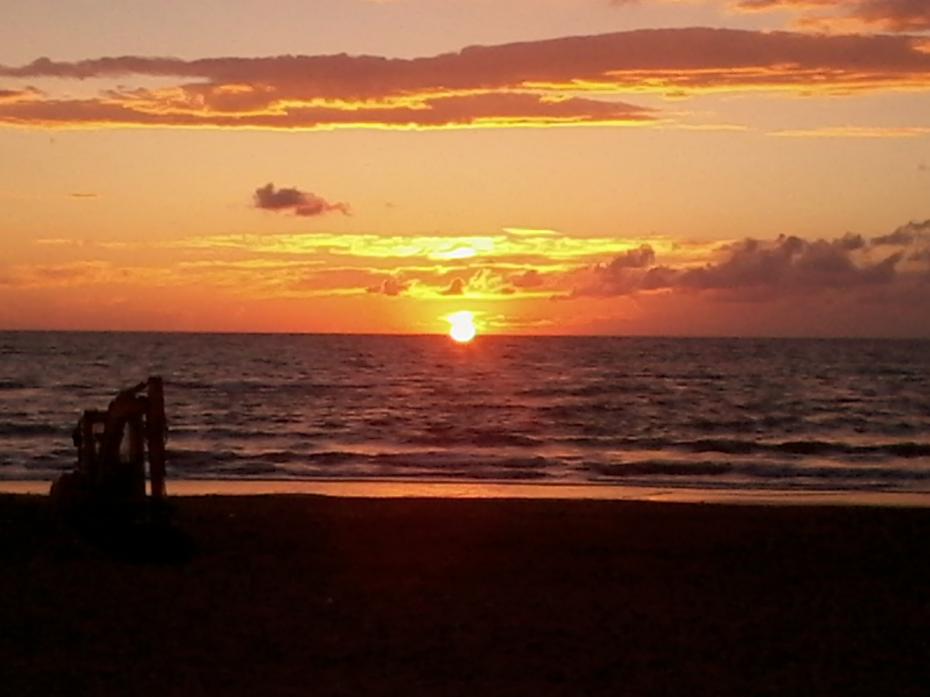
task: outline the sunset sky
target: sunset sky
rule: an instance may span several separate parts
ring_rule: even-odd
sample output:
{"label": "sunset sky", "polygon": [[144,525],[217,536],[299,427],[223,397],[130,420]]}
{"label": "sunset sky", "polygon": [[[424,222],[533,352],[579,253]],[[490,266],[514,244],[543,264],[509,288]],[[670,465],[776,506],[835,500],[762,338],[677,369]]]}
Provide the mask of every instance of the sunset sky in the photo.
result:
{"label": "sunset sky", "polygon": [[448,314],[471,310],[482,333],[719,335],[930,336],[930,4],[925,0],[281,0],[272,4],[250,0],[74,0],[4,0],[0,37],[0,328],[443,333]]}

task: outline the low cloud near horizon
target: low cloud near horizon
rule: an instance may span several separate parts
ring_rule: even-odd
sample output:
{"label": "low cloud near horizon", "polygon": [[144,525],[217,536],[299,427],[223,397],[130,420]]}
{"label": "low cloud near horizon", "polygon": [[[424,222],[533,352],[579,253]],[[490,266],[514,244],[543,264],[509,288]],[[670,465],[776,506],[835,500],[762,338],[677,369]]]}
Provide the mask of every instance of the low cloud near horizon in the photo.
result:
{"label": "low cloud near horizon", "polygon": [[[786,332],[882,335],[926,335],[930,322],[930,224],[930,220],[907,223],[886,233],[868,237],[858,234],[805,239],[790,235],[764,239],[752,237],[726,242],[685,242],[658,237],[647,239],[576,237],[547,231],[534,234],[510,229],[486,238],[397,236],[389,238],[360,234],[309,233],[201,236],[160,243],[145,242],[93,243],[53,238],[35,241],[44,248],[54,247],[57,261],[11,264],[0,262],[0,293],[29,295],[36,300],[66,288],[75,290],[58,297],[112,297],[114,293],[140,298],[160,298],[164,288],[186,289],[195,281],[203,299],[253,298],[262,307],[328,298],[327,302],[352,302],[355,313],[374,311],[362,298],[410,307],[411,301],[481,303],[507,300],[514,316],[570,322],[595,308],[604,318],[618,313],[638,317],[644,331],[677,329],[686,332]],[[472,244],[474,256],[451,257],[443,252]],[[153,259],[170,252],[175,261],[161,263],[139,262],[141,258]]]}
{"label": "low cloud near horizon", "polygon": [[920,287],[930,294],[930,268],[924,261],[930,246],[930,220],[909,223],[888,234],[867,240],[860,235],[847,234],[833,239],[805,240],[795,236],[783,235],[773,240],[745,239],[719,246],[714,259],[698,265],[676,267],[656,263],[656,256],[649,244],[629,251],[606,262],[591,265],[574,273],[573,287],[564,298],[625,296],[654,291],[703,292],[723,300],[752,302],[792,296],[811,296],[832,291],[852,292],[864,288],[888,288],[903,284]]}

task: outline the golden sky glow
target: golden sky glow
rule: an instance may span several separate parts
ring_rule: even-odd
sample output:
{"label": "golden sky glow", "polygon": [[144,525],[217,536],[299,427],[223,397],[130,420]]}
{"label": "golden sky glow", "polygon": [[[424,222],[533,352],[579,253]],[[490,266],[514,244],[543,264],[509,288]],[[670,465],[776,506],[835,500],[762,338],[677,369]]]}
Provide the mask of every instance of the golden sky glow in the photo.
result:
{"label": "golden sky glow", "polygon": [[722,0],[614,2],[607,0],[352,0],[284,1],[274,17],[252,1],[179,3],[172,13],[140,0],[118,10],[96,0],[77,9],[46,2],[12,3],[0,52],[0,328],[104,328],[261,331],[446,332],[448,314],[468,308],[484,333],[927,335],[930,331],[930,197],[930,11],[910,0]]}

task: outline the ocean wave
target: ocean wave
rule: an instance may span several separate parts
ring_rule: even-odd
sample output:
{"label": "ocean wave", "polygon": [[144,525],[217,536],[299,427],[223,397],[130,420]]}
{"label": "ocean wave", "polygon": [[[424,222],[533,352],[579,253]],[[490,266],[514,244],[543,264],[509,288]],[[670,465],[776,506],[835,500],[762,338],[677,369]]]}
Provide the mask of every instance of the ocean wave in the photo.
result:
{"label": "ocean wave", "polygon": [[60,436],[70,434],[70,428],[44,423],[0,422],[0,436],[40,436],[55,435]]}
{"label": "ocean wave", "polygon": [[617,479],[648,476],[679,477],[711,477],[750,478],[784,480],[817,479],[841,482],[846,480],[895,481],[912,481],[919,482],[930,481],[930,469],[923,469],[880,466],[847,467],[809,466],[799,466],[783,463],[728,462],[703,461],[694,463],[660,459],[607,464],[599,463],[588,463],[588,469],[598,475]]}
{"label": "ocean wave", "polygon": [[537,438],[510,431],[484,430],[461,432],[416,434],[402,439],[403,443],[411,445],[451,447],[458,446],[472,446],[482,448],[509,447],[520,447],[529,448],[542,446],[545,442]]}
{"label": "ocean wave", "polygon": [[776,442],[757,440],[714,438],[702,438],[687,440],[658,437],[571,437],[562,440],[576,446],[595,449],[634,450],[675,450],[699,453],[714,452],[732,455],[764,454],[769,453],[803,456],[886,456],[902,458],[930,457],[930,443],[907,441],[888,443],[863,444],[840,441],[812,440],[793,440]]}
{"label": "ocean wave", "polygon": [[778,442],[761,442],[734,440],[722,440],[703,439],[694,441],[677,443],[676,447],[692,450],[696,452],[713,451],[731,453],[769,452],[795,455],[818,456],[841,455],[881,455],[905,458],[913,458],[930,456],[930,443],[905,442],[870,444],[858,444],[836,441],[810,440],[797,440]]}
{"label": "ocean wave", "polygon": [[269,451],[257,453],[246,453],[229,450],[215,451],[174,449],[169,451],[169,468],[176,473],[189,476],[219,472],[253,473],[257,472],[289,474],[295,476],[357,476],[361,470],[369,474],[392,474],[429,473],[445,476],[464,476],[470,472],[476,477],[489,478],[491,474],[502,477],[535,479],[548,475],[548,470],[561,464],[558,460],[539,456],[489,456],[450,451],[421,451],[378,453],[362,453],[350,451],[323,451],[307,453],[297,453],[285,451]]}
{"label": "ocean wave", "polygon": [[180,379],[166,381],[166,388],[174,388],[185,391],[200,392],[210,392],[218,394],[234,394],[239,395],[253,393],[257,394],[306,395],[311,396],[315,394],[367,389],[371,389],[371,384],[352,381],[340,382],[317,382],[291,381],[279,379],[257,380],[191,380]]}
{"label": "ocean wave", "polygon": [[172,439],[180,440],[189,439],[201,439],[233,442],[237,441],[278,440],[295,440],[306,443],[306,442],[324,435],[327,431],[297,431],[284,428],[277,430],[230,426],[226,427],[222,426],[194,427],[188,426],[171,427],[169,434]]}
{"label": "ocean wave", "polygon": [[411,468],[445,469],[451,466],[494,468],[509,470],[541,470],[555,463],[552,459],[539,456],[508,457],[504,456],[492,457],[456,452],[438,451],[436,452],[405,452],[377,454],[368,456],[368,462],[404,469]]}

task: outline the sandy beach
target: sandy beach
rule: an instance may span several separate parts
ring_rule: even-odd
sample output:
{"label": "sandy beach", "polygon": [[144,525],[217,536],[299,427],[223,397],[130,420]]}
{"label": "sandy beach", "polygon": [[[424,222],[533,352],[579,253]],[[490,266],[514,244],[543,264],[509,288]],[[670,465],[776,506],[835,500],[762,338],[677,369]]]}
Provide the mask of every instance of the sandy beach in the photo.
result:
{"label": "sandy beach", "polygon": [[43,497],[0,495],[0,684],[8,695],[330,695],[465,694],[922,695],[930,678],[930,509],[776,507],[535,500],[356,499],[302,496],[173,498],[174,520],[191,545],[174,558],[156,559],[130,545],[114,550],[52,523]]}

